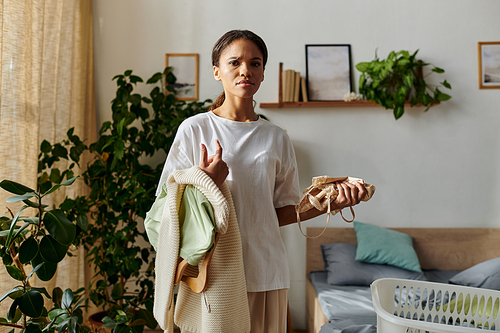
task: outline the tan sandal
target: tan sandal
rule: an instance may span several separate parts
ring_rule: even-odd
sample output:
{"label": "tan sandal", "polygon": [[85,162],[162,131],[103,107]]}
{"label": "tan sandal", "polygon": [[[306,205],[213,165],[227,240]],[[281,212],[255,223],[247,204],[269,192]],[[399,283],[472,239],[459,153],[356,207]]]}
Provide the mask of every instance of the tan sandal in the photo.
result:
{"label": "tan sandal", "polygon": [[208,277],[210,262],[214,252],[220,236],[220,233],[217,233],[215,240],[214,245],[211,251],[206,254],[198,273],[198,277],[193,277],[184,275],[186,269],[190,266],[187,261],[183,259],[178,263],[176,271],[176,275],[174,285],[179,283],[181,281],[185,282],[193,292],[198,293],[202,293],[207,289],[208,283]]}

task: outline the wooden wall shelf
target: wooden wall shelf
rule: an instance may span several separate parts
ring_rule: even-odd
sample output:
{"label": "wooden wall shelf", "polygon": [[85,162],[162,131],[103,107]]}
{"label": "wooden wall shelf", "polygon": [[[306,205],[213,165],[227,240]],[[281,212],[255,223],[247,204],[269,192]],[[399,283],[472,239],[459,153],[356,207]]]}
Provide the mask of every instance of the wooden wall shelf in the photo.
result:
{"label": "wooden wall shelf", "polygon": [[[363,100],[361,101],[352,101],[348,102],[342,101],[322,101],[300,102],[264,103],[260,103],[259,106],[264,109],[269,108],[292,108],[309,107],[313,108],[320,107],[372,107],[376,106],[381,107],[380,105],[372,101]],[[405,106],[411,106],[411,104],[408,100],[406,103],[405,101]],[[440,102],[436,102],[434,105],[440,104]],[[421,106],[419,103],[417,106]]]}
{"label": "wooden wall shelf", "polygon": [[[279,94],[277,103],[259,103],[260,108],[264,109],[269,108],[310,108],[325,107],[329,108],[340,107],[372,107],[376,106],[380,107],[380,105],[372,101],[365,100],[357,101],[328,101],[288,102],[283,102],[283,95],[282,91],[283,83],[282,75],[283,67],[283,63],[279,62]],[[405,106],[411,106],[410,101],[405,102]],[[436,105],[441,103],[439,101],[433,104]],[[421,107],[421,104],[416,105]]]}
{"label": "wooden wall shelf", "polygon": [[317,107],[362,107],[369,106],[373,107],[379,105],[374,102],[370,101],[363,100],[361,101],[353,101],[349,102],[341,101],[321,101],[299,102],[265,103],[260,103],[260,108],[287,108],[310,107],[314,108]]}

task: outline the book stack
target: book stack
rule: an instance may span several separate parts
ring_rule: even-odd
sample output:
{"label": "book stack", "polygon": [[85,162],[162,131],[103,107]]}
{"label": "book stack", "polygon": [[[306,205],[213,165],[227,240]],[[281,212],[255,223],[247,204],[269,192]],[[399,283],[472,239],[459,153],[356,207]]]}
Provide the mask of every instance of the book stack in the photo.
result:
{"label": "book stack", "polygon": [[[281,84],[282,102],[301,102],[299,101],[307,102],[308,100],[307,94],[306,79],[299,74],[301,73],[290,69],[280,71],[281,80]],[[280,70],[282,67],[280,65]]]}

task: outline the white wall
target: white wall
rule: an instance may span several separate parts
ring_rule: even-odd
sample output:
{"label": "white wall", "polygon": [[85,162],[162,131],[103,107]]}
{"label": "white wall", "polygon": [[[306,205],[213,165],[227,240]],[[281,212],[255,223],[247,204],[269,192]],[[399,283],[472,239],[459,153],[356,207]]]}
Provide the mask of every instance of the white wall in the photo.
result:
{"label": "white wall", "polygon": [[[264,0],[242,1],[228,0],[190,1],[182,0],[172,1],[94,0],[96,81],[99,121],[110,118],[110,101],[114,97],[115,85],[111,78],[129,68],[145,79],[164,68],[164,53],[200,53],[200,99],[217,97],[222,88],[212,77],[210,57],[212,46],[223,33],[231,29],[251,29],[267,42],[270,53],[264,84],[256,97],[258,102],[276,102],[278,94],[278,63],[283,61],[286,67],[305,72],[304,44],[351,44],[353,64],[373,59],[376,47],[381,58],[391,51],[420,49],[419,54],[422,59],[446,70],[442,76],[434,75],[435,80],[447,79],[453,87],[451,100],[433,108],[424,114],[421,108],[409,109],[400,120],[395,121],[391,112],[378,107],[322,109],[257,109],[272,121],[286,129],[294,143],[299,164],[302,189],[309,185],[311,177],[324,174],[335,176],[349,175],[364,178],[378,188],[373,199],[356,207],[356,220],[387,227],[500,227],[500,219],[497,207],[500,200],[499,154],[500,90],[478,90],[477,41],[500,41],[500,2],[496,0],[471,1],[465,0],[319,0]],[[282,234],[288,249],[292,280],[290,300],[294,329],[305,328],[305,240],[296,225],[283,228]],[[330,221],[332,227],[346,226],[339,216]],[[307,226],[323,226],[326,219],[318,217]],[[355,88],[359,76],[355,73]]]}

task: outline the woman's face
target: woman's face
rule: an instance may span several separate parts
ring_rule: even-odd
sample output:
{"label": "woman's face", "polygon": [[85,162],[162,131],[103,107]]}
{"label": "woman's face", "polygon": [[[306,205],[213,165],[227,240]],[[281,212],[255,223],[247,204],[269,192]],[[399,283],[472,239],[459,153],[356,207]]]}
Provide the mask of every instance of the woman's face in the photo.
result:
{"label": "woman's face", "polygon": [[227,99],[232,96],[242,98],[253,98],[253,95],[257,92],[264,77],[263,55],[257,46],[251,41],[244,39],[240,39],[233,42],[222,51],[219,61],[219,66],[214,66],[213,69],[215,79],[222,82]]}

